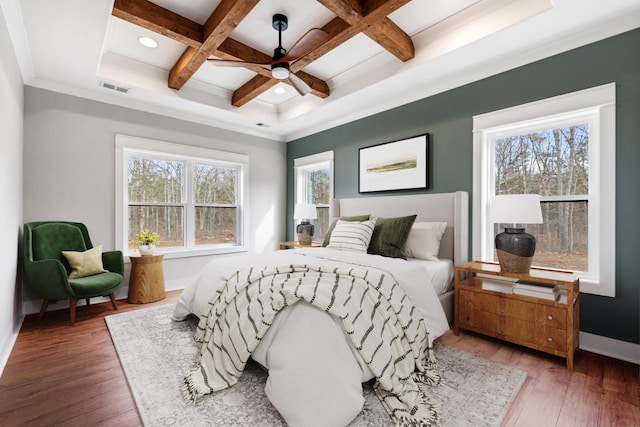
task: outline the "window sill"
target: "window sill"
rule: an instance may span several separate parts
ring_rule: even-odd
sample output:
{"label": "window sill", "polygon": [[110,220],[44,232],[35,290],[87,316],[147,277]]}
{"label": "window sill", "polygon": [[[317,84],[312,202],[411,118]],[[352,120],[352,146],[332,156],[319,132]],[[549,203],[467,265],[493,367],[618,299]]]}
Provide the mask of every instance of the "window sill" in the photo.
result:
{"label": "window sill", "polygon": [[580,292],[585,294],[589,294],[598,296],[609,297],[615,297],[615,286],[605,286],[602,279],[600,281],[581,277],[580,280]]}
{"label": "window sill", "polygon": [[[247,248],[243,246],[225,246],[223,247],[195,249],[173,250],[169,249],[163,250],[163,248],[156,248],[156,253],[164,254],[164,259],[174,259],[195,257],[204,256],[215,255],[230,254],[248,252]],[[138,251],[132,251],[128,250],[122,252],[125,258],[124,263],[130,263],[129,257],[139,255]]]}

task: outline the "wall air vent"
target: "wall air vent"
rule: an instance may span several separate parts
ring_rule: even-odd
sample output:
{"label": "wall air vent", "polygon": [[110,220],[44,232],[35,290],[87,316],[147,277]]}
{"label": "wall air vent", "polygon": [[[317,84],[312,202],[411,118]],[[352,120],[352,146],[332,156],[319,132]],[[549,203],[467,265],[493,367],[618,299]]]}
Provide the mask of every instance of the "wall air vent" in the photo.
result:
{"label": "wall air vent", "polygon": [[100,83],[100,87],[116,91],[121,93],[126,94],[130,91],[130,88],[122,87],[112,83],[101,81]]}

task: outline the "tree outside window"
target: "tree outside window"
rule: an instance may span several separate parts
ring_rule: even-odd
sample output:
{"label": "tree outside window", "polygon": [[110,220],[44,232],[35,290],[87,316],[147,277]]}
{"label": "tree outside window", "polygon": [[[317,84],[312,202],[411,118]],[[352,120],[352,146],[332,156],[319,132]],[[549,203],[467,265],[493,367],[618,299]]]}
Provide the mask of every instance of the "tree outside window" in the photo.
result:
{"label": "tree outside window", "polygon": [[117,135],[117,172],[116,188],[122,192],[117,191],[117,242],[124,250],[132,251],[136,250],[135,235],[142,230],[155,231],[159,236],[158,245],[165,254],[174,257],[243,251],[244,242],[243,230],[245,213],[242,208],[246,192],[245,174],[249,158],[245,155],[144,139],[122,135]]}
{"label": "tree outside window", "polygon": [[311,203],[316,205],[317,219],[311,220],[311,223],[315,226],[314,239],[318,240],[322,239],[328,230],[330,220],[329,216],[330,192],[330,170],[327,164],[327,167],[305,171],[306,195],[306,203]]}
{"label": "tree outside window", "polygon": [[216,166],[204,164],[195,164],[194,169],[194,193],[195,215],[195,245],[224,244],[238,244],[238,208],[237,204],[238,180],[238,168]]}
{"label": "tree outside window", "polygon": [[[588,272],[588,214],[589,192],[589,123],[580,123],[574,125],[541,130],[494,139],[494,157],[495,161],[494,194],[540,194],[544,224],[535,224],[527,225],[527,231],[536,237],[537,245],[533,263],[539,266],[568,269]],[[502,231],[507,224],[495,224],[494,235]]]}
{"label": "tree outside window", "polygon": [[130,251],[136,249],[135,236],[140,230],[152,230],[158,233],[160,237],[158,244],[164,247],[184,246],[184,205],[183,201],[185,166],[184,162],[138,157],[129,157],[128,162],[128,238]]}
{"label": "tree outside window", "polygon": [[540,194],[544,223],[539,225],[525,224],[526,231],[536,236],[537,244],[533,265],[580,271],[580,292],[606,296],[615,296],[615,209],[616,83],[608,83],[603,85],[482,114],[473,117],[473,188],[472,243],[474,259],[489,261],[495,259],[494,238],[505,224],[494,225],[490,220],[489,209],[492,196],[503,194]]}
{"label": "tree outside window", "polygon": [[326,233],[330,223],[330,203],[333,196],[333,151],[329,151],[294,159],[295,177],[295,184],[296,190],[294,203],[307,203],[316,205],[317,219],[311,220],[311,222],[315,227],[313,240],[317,241],[321,241]]}

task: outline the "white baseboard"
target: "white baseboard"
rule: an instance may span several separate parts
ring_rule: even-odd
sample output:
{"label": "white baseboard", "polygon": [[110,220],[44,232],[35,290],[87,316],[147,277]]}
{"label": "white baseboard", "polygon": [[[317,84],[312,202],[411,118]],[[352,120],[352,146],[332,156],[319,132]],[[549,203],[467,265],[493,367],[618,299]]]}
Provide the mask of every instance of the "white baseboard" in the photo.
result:
{"label": "white baseboard", "polygon": [[24,316],[20,316],[16,325],[12,333],[5,342],[1,346],[2,351],[0,354],[0,378],[9,359],[11,353],[19,334],[22,325],[24,320]]}
{"label": "white baseboard", "polygon": [[610,357],[617,359],[626,361],[640,365],[640,344],[631,343],[610,338],[596,335],[584,332],[580,332],[579,338],[580,342],[579,349]]}

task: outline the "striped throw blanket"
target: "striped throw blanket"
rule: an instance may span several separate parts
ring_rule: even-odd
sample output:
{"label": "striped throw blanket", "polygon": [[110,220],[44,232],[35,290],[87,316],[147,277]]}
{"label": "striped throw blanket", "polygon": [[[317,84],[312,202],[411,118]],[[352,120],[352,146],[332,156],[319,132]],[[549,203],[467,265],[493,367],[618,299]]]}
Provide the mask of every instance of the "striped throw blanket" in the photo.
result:
{"label": "striped throw blanket", "polygon": [[236,272],[210,302],[210,311],[200,318],[195,340],[202,343],[200,351],[201,357],[198,366],[184,378],[182,385],[183,394],[186,400],[195,403],[200,396],[229,387],[237,382],[251,354],[274,320],[280,310],[302,299],[341,319],[343,327],[353,344],[376,377],[376,393],[397,425],[411,425],[428,426],[439,424],[438,410],[429,402],[425,386],[439,383],[430,337],[423,319],[392,276],[381,271],[362,267],[325,268],[302,265],[252,268]]}

